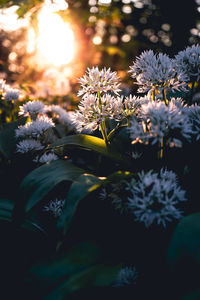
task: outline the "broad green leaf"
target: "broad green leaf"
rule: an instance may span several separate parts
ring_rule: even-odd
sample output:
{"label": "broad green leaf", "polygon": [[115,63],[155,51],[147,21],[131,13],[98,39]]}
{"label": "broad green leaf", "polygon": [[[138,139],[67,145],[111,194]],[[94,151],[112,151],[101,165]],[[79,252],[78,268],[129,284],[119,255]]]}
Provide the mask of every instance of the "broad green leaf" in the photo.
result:
{"label": "broad green leaf", "polygon": [[12,219],[12,213],[14,206],[14,205],[13,201],[12,201],[8,199],[0,199],[0,220],[2,220],[11,221]]}
{"label": "broad green leaf", "polygon": [[98,188],[101,183],[101,180],[93,175],[89,174],[83,174],[73,182],[70,188],[63,208],[62,213],[58,221],[58,228],[60,228],[64,227],[65,234],[69,227],[71,221],[78,205],[81,200],[82,199],[89,193],[93,191],[97,188]]}
{"label": "broad green leaf", "polygon": [[117,274],[121,267],[121,265],[104,265],[101,261],[99,248],[95,245],[89,242],[85,242],[74,246],[61,256],[49,261],[48,260],[44,263],[33,266],[30,271],[31,277],[31,281],[38,283],[43,290],[44,294],[48,295],[45,299],[54,299],[58,300],[65,299],[66,296],[82,288],[85,288],[89,286],[106,286],[112,284],[115,280]]}
{"label": "broad green leaf", "polygon": [[68,278],[74,274],[83,270],[97,261],[99,257],[99,250],[96,245],[92,244],[88,242],[85,242],[74,246],[66,253],[59,257],[54,258],[54,260],[47,260],[46,262],[32,267],[30,271],[34,278],[43,282],[46,286],[58,283],[62,280]]}
{"label": "broad green leaf", "polygon": [[177,226],[170,242],[168,253],[168,259],[169,263],[173,264],[183,260],[183,259],[191,257],[191,258],[196,260],[199,264],[200,262],[200,213],[195,213],[190,215],[183,218]]}
{"label": "broad green leaf", "polygon": [[121,265],[110,266],[106,266],[101,264],[99,264],[89,267],[82,271],[76,274],[67,280],[50,293],[45,299],[46,300],[62,300],[66,299],[66,296],[80,289],[82,289],[88,287],[92,287],[98,286],[102,287],[109,286],[115,281],[117,274],[119,271],[121,267]]}
{"label": "broad green leaf", "polygon": [[28,212],[49,192],[59,183],[63,181],[73,181],[83,173],[83,170],[73,165],[70,161],[64,160],[56,160],[41,166],[41,167],[35,169],[25,177],[20,187],[24,197],[27,197],[27,201],[25,209]]}
{"label": "broad green leaf", "polygon": [[200,289],[198,289],[194,291],[184,296],[183,296],[177,300],[199,300],[200,298]]}
{"label": "broad green leaf", "polygon": [[71,146],[71,145],[81,147],[88,149],[89,149],[109,158],[120,163],[122,163],[128,166],[130,166],[130,162],[124,155],[120,153],[115,151],[114,146],[112,149],[112,145],[107,146],[104,140],[100,138],[93,136],[82,134],[76,134],[78,135],[73,135],[67,136],[61,139],[60,139],[51,145],[51,147]]}
{"label": "broad green leaf", "polygon": [[28,118],[20,118],[19,120],[5,124],[1,130],[0,131],[0,151],[6,158],[10,158],[14,151],[16,147],[16,144],[15,131],[20,125],[24,125],[27,119]]}

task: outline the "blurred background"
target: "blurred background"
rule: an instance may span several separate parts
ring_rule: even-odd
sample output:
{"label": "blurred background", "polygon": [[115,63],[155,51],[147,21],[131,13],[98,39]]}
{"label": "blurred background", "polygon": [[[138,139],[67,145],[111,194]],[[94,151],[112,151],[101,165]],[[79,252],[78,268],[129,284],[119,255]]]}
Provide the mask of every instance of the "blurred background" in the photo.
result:
{"label": "blurred background", "polygon": [[77,102],[77,92],[79,88],[78,80],[85,72],[88,67],[96,66],[109,68],[117,72],[123,83],[122,86],[124,94],[136,91],[130,76],[127,72],[135,57],[145,50],[150,49],[164,52],[172,57],[179,51],[190,45],[200,43],[200,0],[186,0],[182,1],[174,0],[161,1],[157,0],[58,0],[26,0],[20,1],[0,0],[0,79],[6,79],[7,83],[20,88],[31,97],[60,103],[70,110]]}

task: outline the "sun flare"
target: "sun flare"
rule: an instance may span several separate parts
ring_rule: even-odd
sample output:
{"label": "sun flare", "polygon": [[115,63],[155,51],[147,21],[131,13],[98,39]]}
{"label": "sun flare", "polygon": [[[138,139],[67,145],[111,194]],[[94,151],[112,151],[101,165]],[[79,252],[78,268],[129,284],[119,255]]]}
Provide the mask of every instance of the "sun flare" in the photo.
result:
{"label": "sun flare", "polygon": [[[38,32],[37,36],[35,40],[35,47],[37,51],[40,56],[43,63],[50,64],[55,66],[59,66],[67,64],[73,59],[74,53],[74,35],[68,23],[64,22],[62,18],[55,12],[50,5],[44,5],[38,15]],[[30,54],[32,48],[31,44],[34,38],[29,38],[29,41],[27,49]],[[32,36],[32,32],[29,32],[29,35]]]}

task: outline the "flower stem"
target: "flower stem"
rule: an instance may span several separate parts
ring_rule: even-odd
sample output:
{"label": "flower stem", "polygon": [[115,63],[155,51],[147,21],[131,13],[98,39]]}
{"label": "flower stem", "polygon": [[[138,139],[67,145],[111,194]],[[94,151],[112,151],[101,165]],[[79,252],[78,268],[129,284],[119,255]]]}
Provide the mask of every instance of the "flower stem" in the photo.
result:
{"label": "flower stem", "polygon": [[164,88],[162,91],[163,99],[166,105],[168,105],[168,103],[166,95],[166,90]]}
{"label": "flower stem", "polygon": [[164,140],[162,136],[161,141],[159,144],[158,159],[162,159],[163,158],[164,146]]}
{"label": "flower stem", "polygon": [[155,98],[156,94],[155,89],[156,91],[155,87],[152,92],[152,100],[155,101],[156,100],[156,96]]}
{"label": "flower stem", "polygon": [[[102,134],[104,140],[107,146],[109,143],[107,133],[106,124],[104,120],[102,120],[99,126],[100,128],[100,130]],[[101,114],[102,112],[102,105],[100,92],[98,90],[98,98]]]}

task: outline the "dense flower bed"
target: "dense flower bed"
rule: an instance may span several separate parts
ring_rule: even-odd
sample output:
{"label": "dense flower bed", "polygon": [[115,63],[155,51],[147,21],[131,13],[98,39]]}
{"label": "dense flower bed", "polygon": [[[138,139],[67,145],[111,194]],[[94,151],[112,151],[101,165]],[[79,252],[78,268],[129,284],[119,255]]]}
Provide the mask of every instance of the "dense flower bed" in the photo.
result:
{"label": "dense flower bed", "polygon": [[[200,46],[194,45],[178,53],[173,59],[162,53],[155,54],[152,50],[146,51],[136,58],[129,71],[142,96],[134,95],[124,96],[117,73],[105,68],[101,70],[97,67],[89,68],[80,80],[81,88],[78,94],[81,99],[76,111],[67,111],[59,105],[45,103],[40,100],[26,99],[20,100],[20,92],[7,85],[5,81],[0,80],[1,122],[0,140],[2,185],[0,207],[0,219],[9,232],[17,232],[20,252],[26,243],[22,238],[25,234],[37,241],[25,255],[27,262],[24,266],[25,270],[20,282],[26,284],[26,293],[30,293],[39,299],[65,299],[69,297],[85,295],[97,298],[100,289],[101,296],[113,296],[119,294],[125,299],[129,296],[136,299],[146,299],[147,294],[154,299],[165,299],[161,291],[165,288],[166,299],[200,299],[200,291],[195,272],[199,272],[200,230],[200,220],[198,190],[200,123],[200,110],[198,94],[200,70]],[[7,181],[13,189],[6,189]],[[16,265],[15,274],[19,271]],[[20,255],[15,256],[20,261]]]}

